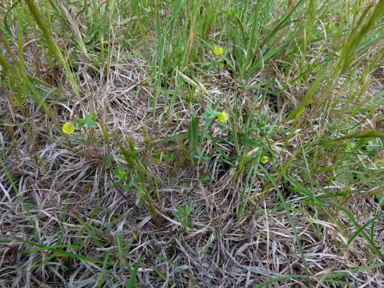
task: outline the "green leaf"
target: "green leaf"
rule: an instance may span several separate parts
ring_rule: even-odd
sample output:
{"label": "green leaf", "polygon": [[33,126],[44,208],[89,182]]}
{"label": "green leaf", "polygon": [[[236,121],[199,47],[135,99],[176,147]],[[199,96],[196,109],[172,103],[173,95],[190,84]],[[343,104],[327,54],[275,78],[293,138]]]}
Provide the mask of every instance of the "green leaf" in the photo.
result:
{"label": "green leaf", "polygon": [[82,141],[87,142],[85,138],[81,135],[75,135],[75,137],[77,140],[81,140]]}
{"label": "green leaf", "polygon": [[53,253],[43,261],[38,264],[37,265],[33,267],[29,270],[26,272],[28,273],[38,268],[46,263],[52,259],[52,258],[57,257],[58,253],[56,252],[54,253]]}
{"label": "green leaf", "polygon": [[[353,215],[349,215],[351,214],[343,209],[342,210],[342,211],[346,217],[350,220],[355,227],[357,231],[352,237],[352,241],[357,235],[362,234],[361,235],[370,245],[373,250],[382,258],[383,258],[383,256],[379,248],[375,246],[375,244],[363,230],[362,227],[364,227],[364,224],[361,228],[359,225],[355,220]],[[353,242],[351,241],[352,242],[347,242],[349,243]],[[380,215],[381,216],[384,214]],[[374,219],[376,219],[375,217]],[[358,231],[358,234],[357,233]]]}
{"label": "green leaf", "polygon": [[[313,103],[313,101],[307,101],[301,105],[292,112],[290,114],[285,121],[285,123],[286,123],[294,117],[297,116],[298,116],[299,117],[302,113],[304,111],[305,107]],[[296,118],[295,122],[297,121],[297,117]]]}
{"label": "green leaf", "polygon": [[207,108],[207,113],[209,113],[213,116],[209,118],[211,119],[207,119],[207,120],[204,126],[203,130],[201,134],[201,138],[200,139],[201,143],[203,143],[206,137],[206,134],[209,128],[213,122],[215,118],[216,113],[215,112],[220,102],[221,101],[217,101],[212,107],[213,108]]}
{"label": "green leaf", "polygon": [[211,178],[207,175],[206,175],[202,177],[201,180],[203,182],[205,182],[209,180]]}
{"label": "green leaf", "polygon": [[129,143],[130,151],[132,155],[133,158],[137,161],[138,161],[137,153],[136,152],[132,138],[131,140],[130,138]]}
{"label": "green leaf", "polygon": [[180,214],[176,211],[172,211],[173,216],[181,223],[182,219]]}
{"label": "green leaf", "polygon": [[109,158],[103,155],[99,157],[103,160],[103,165],[105,165],[107,169],[109,169],[111,165]]}
{"label": "green leaf", "polygon": [[[356,26],[351,29],[351,34],[349,37],[346,48],[344,49],[343,58],[344,61],[343,66],[341,73],[344,74],[350,67],[356,56],[355,52],[359,44],[369,31],[372,29],[376,22],[377,18],[381,17],[384,12],[384,0],[374,1],[368,4],[363,13],[361,17],[357,23]],[[367,21],[363,21],[365,16],[368,12],[375,5],[375,9]],[[362,26],[361,23],[365,23]],[[377,2],[377,5],[374,3]]]}
{"label": "green leaf", "polygon": [[88,122],[90,123],[86,123],[86,125],[90,128],[94,128],[98,126],[93,122]]}
{"label": "green leaf", "polygon": [[86,116],[83,121],[84,121],[84,125],[85,124],[91,123],[93,118],[93,114],[90,114]]}
{"label": "green leaf", "polygon": [[180,213],[182,216],[184,213],[184,212],[183,208],[179,207],[181,206],[175,205],[175,207]]}
{"label": "green leaf", "polygon": [[140,258],[134,269],[131,274],[131,276],[127,284],[126,288],[133,288],[136,283],[136,279],[135,279],[137,274],[142,261],[143,261],[143,260],[145,256],[144,256]]}
{"label": "green leaf", "polygon": [[334,283],[337,284],[341,284],[337,286],[340,287],[340,285],[350,286],[354,286],[354,283],[352,282],[339,281],[333,280],[327,280],[326,282]]}
{"label": "green leaf", "polygon": [[121,143],[117,142],[117,143],[121,150],[124,157],[130,166],[134,171],[135,167],[135,166],[133,161],[130,155],[126,149],[125,149]]}
{"label": "green leaf", "polygon": [[373,265],[354,269],[348,271],[338,272],[337,273],[326,276],[325,276],[324,280],[327,281],[328,281],[328,279],[336,278],[337,277],[341,277],[345,275],[350,275],[356,273],[362,272],[367,270],[374,269],[380,267],[384,265],[384,263],[381,263]]}
{"label": "green leaf", "polygon": [[162,158],[163,160],[167,161],[171,161],[176,159],[176,153],[172,152],[169,153],[165,154],[164,154]]}
{"label": "green leaf", "polygon": [[169,137],[163,140],[156,142],[151,145],[150,144],[150,148],[151,148],[156,145],[164,143],[186,137],[189,134],[187,133],[180,133],[182,134],[175,135],[171,137]]}
{"label": "green leaf", "polygon": [[125,171],[125,165],[121,163],[119,163],[118,166],[118,170],[121,171]]}
{"label": "green leaf", "polygon": [[200,65],[202,69],[206,69],[210,67],[212,64],[211,62],[205,62]]}
{"label": "green leaf", "polygon": [[374,147],[370,145],[367,145],[366,148],[367,151],[370,152],[374,151]]}
{"label": "green leaf", "polygon": [[22,2],[19,0],[20,1],[16,1],[7,11],[4,17],[4,27],[7,35],[13,38],[14,37],[11,30],[8,25],[7,17],[10,12],[20,3]]}
{"label": "green leaf", "polygon": [[216,116],[216,113],[214,109],[218,108],[217,107],[217,105],[213,105],[217,108],[211,109],[213,108],[208,108],[206,109],[206,113],[207,113],[211,116]]}
{"label": "green leaf", "polygon": [[[69,252],[63,251],[56,248],[63,248],[67,247],[72,249],[76,248],[72,245],[60,245],[46,246],[27,241],[24,240],[19,238],[15,238],[19,241],[39,248],[35,249],[26,252],[31,253],[46,250],[47,250],[58,253],[59,255],[64,256],[75,258],[81,260],[87,261],[87,262],[103,264],[105,262],[104,261],[96,259],[89,258],[84,256]],[[114,263],[108,263],[108,265],[114,265]]]}
{"label": "green leaf", "polygon": [[191,229],[192,231],[194,229],[192,223],[192,218],[189,218],[187,222],[187,227]]}
{"label": "green leaf", "polygon": [[[130,264],[125,256],[125,250],[121,241],[119,234],[116,234],[116,240],[118,248],[118,255],[122,263],[123,262],[124,262],[130,274],[131,276],[132,274],[132,269],[130,268]],[[134,283],[134,285],[135,283],[137,288],[138,286],[135,280]]]}
{"label": "green leaf", "polygon": [[103,264],[101,273],[100,278],[98,284],[98,288],[102,287],[102,285],[106,268],[108,262],[110,250],[108,250]]}
{"label": "green leaf", "polygon": [[215,117],[207,113],[203,113],[201,116],[202,118],[207,119],[213,118]]}

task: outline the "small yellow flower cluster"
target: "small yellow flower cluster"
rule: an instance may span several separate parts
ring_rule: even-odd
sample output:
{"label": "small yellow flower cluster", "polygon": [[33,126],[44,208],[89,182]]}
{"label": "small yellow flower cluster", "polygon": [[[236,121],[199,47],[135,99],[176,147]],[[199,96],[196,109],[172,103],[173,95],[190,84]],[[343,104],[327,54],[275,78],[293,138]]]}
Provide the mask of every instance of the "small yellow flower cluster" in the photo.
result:
{"label": "small yellow flower cluster", "polygon": [[124,179],[123,178],[125,177],[126,173],[125,171],[118,171],[120,178]]}
{"label": "small yellow flower cluster", "polygon": [[62,129],[63,133],[70,135],[71,134],[74,132],[74,125],[71,123],[68,122],[64,124]]}
{"label": "small yellow flower cluster", "polygon": [[263,156],[261,159],[261,163],[264,164],[268,162],[269,160],[270,159],[266,156]]}
{"label": "small yellow flower cluster", "polygon": [[218,46],[212,51],[218,56],[222,55],[224,51],[223,48],[222,48]]}
{"label": "small yellow flower cluster", "polygon": [[351,150],[356,146],[356,144],[352,142],[348,142],[346,146],[346,149],[350,151]]}
{"label": "small yellow flower cluster", "polygon": [[228,114],[224,112],[219,112],[217,113],[218,121],[223,124],[227,122],[228,118]]}

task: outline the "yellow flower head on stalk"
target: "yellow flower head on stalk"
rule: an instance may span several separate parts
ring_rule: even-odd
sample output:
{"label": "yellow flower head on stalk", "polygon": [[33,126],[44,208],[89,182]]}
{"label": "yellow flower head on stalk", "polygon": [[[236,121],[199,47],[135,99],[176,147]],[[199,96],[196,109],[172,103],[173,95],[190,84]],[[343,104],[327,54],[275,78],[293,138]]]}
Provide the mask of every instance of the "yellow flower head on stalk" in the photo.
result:
{"label": "yellow flower head on stalk", "polygon": [[126,172],[124,171],[118,171],[120,178],[124,178],[126,174]]}
{"label": "yellow flower head on stalk", "polygon": [[346,149],[350,151],[351,150],[356,146],[356,144],[352,142],[348,142],[346,146]]}
{"label": "yellow flower head on stalk", "polygon": [[74,125],[71,123],[68,122],[64,124],[62,129],[64,133],[69,135],[73,133],[74,131]]}
{"label": "yellow flower head on stalk", "polygon": [[228,118],[228,114],[224,112],[218,112],[217,114],[218,120],[220,123],[225,124],[227,122]]}
{"label": "yellow flower head on stalk", "polygon": [[261,159],[261,163],[264,164],[268,162],[269,160],[270,159],[266,156],[263,156]]}
{"label": "yellow flower head on stalk", "polygon": [[212,51],[218,56],[222,55],[224,51],[223,48],[222,48],[218,46]]}

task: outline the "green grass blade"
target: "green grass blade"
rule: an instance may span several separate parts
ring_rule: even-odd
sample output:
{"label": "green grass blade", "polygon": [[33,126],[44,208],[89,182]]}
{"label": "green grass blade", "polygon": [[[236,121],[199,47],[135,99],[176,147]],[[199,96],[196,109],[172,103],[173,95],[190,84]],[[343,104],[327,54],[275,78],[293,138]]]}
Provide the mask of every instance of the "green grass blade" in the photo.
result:
{"label": "green grass blade", "polygon": [[341,140],[352,139],[358,139],[372,137],[384,137],[384,131],[372,130],[367,130],[367,131],[355,133],[351,133],[347,135],[333,140],[321,142],[320,145],[328,146],[333,145],[337,145]]}
{"label": "green grass blade", "polygon": [[52,259],[54,258],[59,254],[55,252],[53,253],[48,257],[44,260],[35,266],[31,268],[31,269],[26,272],[27,273],[28,273],[35,270],[51,260]]}
{"label": "green grass blade", "polygon": [[144,260],[145,256],[142,256],[139,260],[135,267],[130,276],[130,278],[127,284],[126,288],[133,288],[136,283],[136,279],[135,279],[139,269],[142,261]]}
{"label": "green grass blade", "polygon": [[190,158],[193,164],[195,161],[194,154],[195,156],[197,152],[196,149],[197,147],[199,142],[198,135],[197,126],[198,128],[198,120],[196,117],[192,117],[191,121],[188,128],[189,149],[190,157]]}
{"label": "green grass blade", "polygon": [[366,223],[358,229],[355,233],[348,241],[348,245],[352,245],[351,244],[356,237],[368,226],[372,223],[379,218],[382,218],[380,217],[384,216],[384,213],[383,213],[379,215],[378,215]]}
{"label": "green grass blade", "polygon": [[[92,212],[89,218],[89,219],[86,224],[81,231],[75,244],[75,246],[76,248],[79,243],[79,240],[80,242],[82,236],[87,229],[91,222],[100,202],[98,202]],[[74,250],[76,251],[79,249],[77,248]]]}
{"label": "green grass blade", "polygon": [[341,277],[346,275],[353,274],[365,271],[372,269],[377,268],[384,266],[384,263],[381,263],[377,264],[369,266],[358,268],[343,272],[340,272],[326,276],[324,279],[325,281],[329,279],[332,279],[337,277]]}
{"label": "green grass blade", "polygon": [[[103,264],[105,262],[100,260],[94,259],[80,255],[73,253],[60,250],[56,249],[57,248],[74,248],[73,245],[61,245],[45,246],[28,241],[19,238],[15,238],[19,241],[39,248],[35,249],[25,252],[27,253],[31,253],[44,250],[48,250],[57,253],[62,256],[66,256],[93,263]],[[109,262],[108,265],[114,265],[114,262]]]}
{"label": "green grass blade", "polygon": [[100,273],[100,278],[98,284],[98,288],[100,288],[102,285],[104,277],[104,275],[106,271],[107,263],[109,258],[110,250],[108,250],[103,264],[101,274]]}

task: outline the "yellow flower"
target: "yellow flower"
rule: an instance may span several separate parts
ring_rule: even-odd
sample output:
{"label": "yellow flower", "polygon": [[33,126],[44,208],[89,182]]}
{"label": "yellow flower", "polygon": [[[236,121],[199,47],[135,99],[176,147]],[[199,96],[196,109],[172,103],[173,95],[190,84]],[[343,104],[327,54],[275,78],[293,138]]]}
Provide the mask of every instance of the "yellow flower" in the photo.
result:
{"label": "yellow flower", "polygon": [[120,178],[124,178],[126,174],[126,172],[124,171],[118,171]]}
{"label": "yellow flower", "polygon": [[348,142],[346,146],[346,149],[350,151],[351,150],[356,146],[356,144],[352,142]]}
{"label": "yellow flower", "polygon": [[227,122],[228,118],[228,114],[224,112],[218,112],[217,115],[218,116],[218,120],[219,122],[224,124],[225,123]]}
{"label": "yellow flower", "polygon": [[266,156],[263,156],[261,159],[261,163],[264,164],[268,162],[269,160],[270,159]]}
{"label": "yellow flower", "polygon": [[224,51],[223,48],[222,48],[218,46],[212,51],[217,55],[217,56],[222,55]]}
{"label": "yellow flower", "polygon": [[64,124],[62,129],[64,133],[69,135],[73,133],[74,131],[74,125],[72,123],[68,123],[68,122]]}

